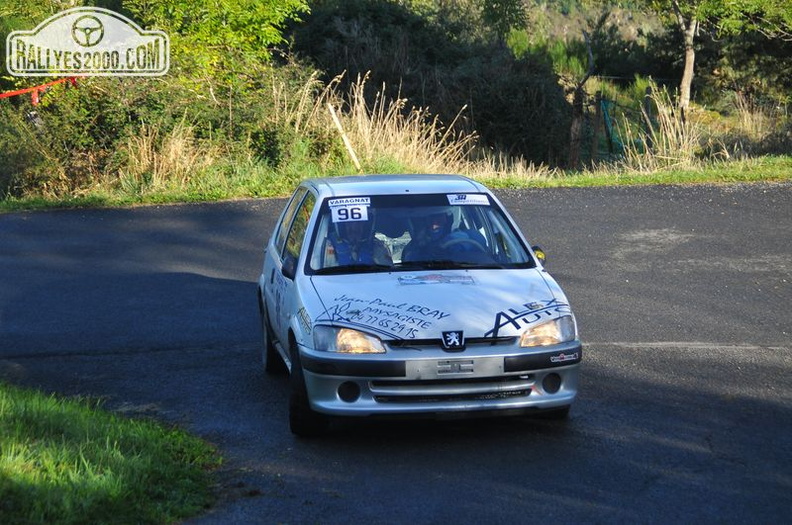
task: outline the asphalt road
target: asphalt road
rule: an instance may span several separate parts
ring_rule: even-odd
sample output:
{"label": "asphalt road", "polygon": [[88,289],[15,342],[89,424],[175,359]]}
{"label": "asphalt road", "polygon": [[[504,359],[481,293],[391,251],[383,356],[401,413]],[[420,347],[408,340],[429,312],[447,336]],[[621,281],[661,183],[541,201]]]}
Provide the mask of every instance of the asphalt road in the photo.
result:
{"label": "asphalt road", "polygon": [[342,424],[322,440],[298,440],[287,430],[287,380],[266,377],[258,365],[258,332],[255,286],[263,247],[284,200],[252,200],[218,204],[0,214],[0,379],[49,391],[103,397],[111,408],[136,416],[150,416],[177,423],[217,444],[227,461],[218,475],[219,502],[195,524],[256,523],[788,523],[792,492],[792,184],[527,190],[498,192],[529,238],[548,252],[548,268],[564,288],[577,315],[585,350],[580,395],[567,423],[526,419]]}

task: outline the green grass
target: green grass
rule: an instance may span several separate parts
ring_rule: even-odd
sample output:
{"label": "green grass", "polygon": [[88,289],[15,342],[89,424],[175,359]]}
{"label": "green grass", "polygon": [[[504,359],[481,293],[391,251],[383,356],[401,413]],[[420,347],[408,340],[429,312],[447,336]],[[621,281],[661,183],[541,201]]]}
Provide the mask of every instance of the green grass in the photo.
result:
{"label": "green grass", "polygon": [[510,188],[531,187],[585,187],[608,186],[709,184],[732,183],[778,182],[792,180],[792,156],[776,156],[774,157],[760,157],[737,161],[713,163],[696,168],[674,169],[652,172],[606,170],[571,172],[565,172],[533,178],[500,176],[490,178],[482,178],[483,182],[492,187]]}
{"label": "green grass", "polygon": [[0,523],[30,524],[115,523],[170,523],[198,513],[211,503],[211,469],[219,464],[219,457],[210,445],[180,430],[147,420],[127,419],[102,409],[98,402],[81,399],[62,399],[0,383]]}
{"label": "green grass", "polygon": [[[9,198],[0,201],[0,213],[5,212],[55,208],[110,207],[189,202],[202,202],[246,198],[287,197],[301,179],[355,173],[352,167],[335,166],[329,169],[306,163],[288,167],[280,173],[255,163],[241,166],[228,167],[195,177],[185,185],[165,185],[129,191],[120,188],[115,191],[100,189],[67,198],[49,198],[41,197]],[[480,168],[470,176],[494,188],[566,187],[727,183],[775,182],[792,180],[792,156],[766,156],[743,160],[702,163],[701,167],[651,172],[633,171],[616,166],[580,171],[539,171],[536,175],[500,173],[490,175],[482,173]],[[397,173],[412,172],[397,161],[383,159],[363,168],[366,173]]]}

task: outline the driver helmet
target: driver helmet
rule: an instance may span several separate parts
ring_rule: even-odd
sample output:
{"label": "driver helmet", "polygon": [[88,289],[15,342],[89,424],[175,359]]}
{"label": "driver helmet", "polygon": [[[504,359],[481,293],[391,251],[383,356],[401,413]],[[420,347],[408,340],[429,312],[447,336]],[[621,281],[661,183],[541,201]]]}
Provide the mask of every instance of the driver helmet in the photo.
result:
{"label": "driver helmet", "polygon": [[436,208],[431,210],[431,213],[415,218],[415,231],[422,239],[428,242],[434,242],[442,240],[450,233],[453,222],[453,217],[451,211],[446,208]]}
{"label": "driver helmet", "polygon": [[368,220],[358,220],[339,222],[334,224],[337,238],[354,246],[368,241],[374,236],[375,224],[375,213],[373,209],[368,210]]}

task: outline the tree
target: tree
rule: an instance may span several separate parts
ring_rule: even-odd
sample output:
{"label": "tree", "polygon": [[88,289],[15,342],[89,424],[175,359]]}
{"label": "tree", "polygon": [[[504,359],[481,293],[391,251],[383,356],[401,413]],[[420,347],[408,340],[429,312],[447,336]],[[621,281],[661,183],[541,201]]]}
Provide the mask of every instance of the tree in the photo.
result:
{"label": "tree", "polygon": [[669,11],[683,36],[684,52],[684,68],[680,84],[678,104],[684,115],[689,107],[695,63],[695,40],[703,26],[721,34],[734,34],[750,31],[759,31],[771,38],[792,38],[792,0],[649,0],[649,6],[662,15],[668,15]]}
{"label": "tree", "polygon": [[50,16],[68,8],[86,4],[107,8],[129,16],[146,29],[162,29],[170,36],[171,52],[177,71],[181,70],[195,76],[221,76],[217,73],[244,71],[252,64],[269,62],[273,46],[284,43],[283,30],[287,23],[299,20],[299,16],[309,11],[308,0],[49,0],[33,2],[25,0],[2,0],[0,7],[0,36],[4,45],[6,33],[19,28],[30,29]]}
{"label": "tree", "polygon": [[781,39],[787,41],[792,41],[792,0],[742,0],[738,3],[739,9],[729,9],[728,3],[721,7],[723,11],[718,22],[718,26],[721,31],[732,34],[741,32],[752,31],[758,32],[769,38]]}
{"label": "tree", "polygon": [[512,28],[524,26],[527,18],[526,12],[521,0],[481,0],[482,18],[485,24],[491,28],[499,37],[503,38]]}
{"label": "tree", "polygon": [[300,14],[308,12],[308,0],[122,0],[123,8],[146,27],[164,30],[171,37],[171,52],[175,54],[177,59],[182,59],[199,72],[216,74],[219,70],[236,71],[244,70],[248,63],[264,63],[270,60],[271,46],[283,43],[282,30],[289,21],[298,20]]}

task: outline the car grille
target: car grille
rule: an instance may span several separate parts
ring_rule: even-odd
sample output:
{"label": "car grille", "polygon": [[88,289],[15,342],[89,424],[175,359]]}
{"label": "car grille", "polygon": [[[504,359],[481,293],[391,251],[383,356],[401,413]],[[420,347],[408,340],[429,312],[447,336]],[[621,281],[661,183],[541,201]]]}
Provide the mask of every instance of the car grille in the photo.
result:
{"label": "car grille", "polygon": [[[392,340],[386,341],[387,345],[393,348],[443,348],[441,339],[405,339],[403,340]],[[517,341],[517,337],[480,337],[476,338],[467,338],[465,342],[467,346],[480,345],[492,346],[499,345],[512,345]]]}
{"label": "car grille", "polygon": [[391,380],[377,381],[372,381],[370,387],[375,400],[380,403],[426,403],[456,401],[482,401],[515,398],[530,395],[534,380],[533,375],[509,376],[508,377],[429,380],[395,381]]}

